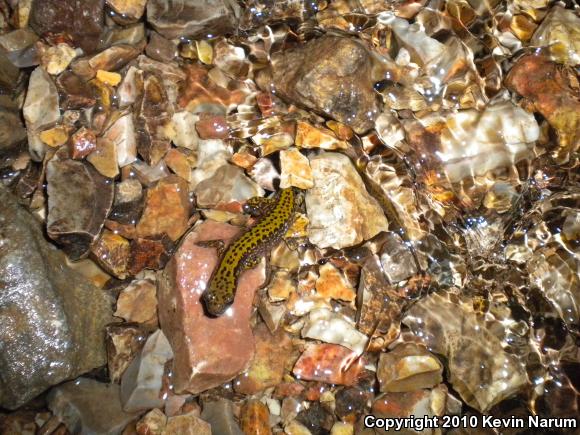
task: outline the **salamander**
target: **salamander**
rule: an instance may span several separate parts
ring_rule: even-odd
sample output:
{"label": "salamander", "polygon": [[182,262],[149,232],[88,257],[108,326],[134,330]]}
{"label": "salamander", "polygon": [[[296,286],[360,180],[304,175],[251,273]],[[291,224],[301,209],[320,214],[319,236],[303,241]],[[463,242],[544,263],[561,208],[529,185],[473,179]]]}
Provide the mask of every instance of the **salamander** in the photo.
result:
{"label": "salamander", "polygon": [[258,217],[257,222],[233,241],[223,252],[219,262],[211,276],[206,289],[201,298],[209,315],[219,317],[233,303],[237,287],[239,277],[242,271],[253,268],[260,262],[261,258],[279,243],[294,221],[297,204],[297,193],[292,187],[279,190],[272,198],[252,198],[248,200],[244,207],[245,212]]}

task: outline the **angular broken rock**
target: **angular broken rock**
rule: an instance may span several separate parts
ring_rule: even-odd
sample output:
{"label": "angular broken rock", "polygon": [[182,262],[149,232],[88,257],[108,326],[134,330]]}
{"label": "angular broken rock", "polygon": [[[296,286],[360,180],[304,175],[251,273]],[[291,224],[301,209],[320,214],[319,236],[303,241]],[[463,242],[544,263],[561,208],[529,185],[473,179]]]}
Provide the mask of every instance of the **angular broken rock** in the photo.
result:
{"label": "angular broken rock", "polygon": [[106,341],[107,351],[107,361],[109,376],[112,382],[119,383],[122,375],[133,359],[143,346],[149,333],[146,329],[133,324],[122,323],[124,324],[112,324],[107,327]]}
{"label": "angular broken rock", "polygon": [[224,0],[179,0],[175,1],[163,0],[150,0],[147,6],[147,20],[160,34],[169,39],[173,39],[181,37],[189,37],[194,38],[213,36],[229,33],[236,29],[239,9],[235,2]]}
{"label": "angular broken rock", "polygon": [[146,204],[141,218],[136,228],[138,237],[146,238],[151,237],[160,237],[166,234],[174,241],[178,240],[188,227],[188,221],[190,209],[190,205],[188,195],[187,183],[179,177],[175,176],[169,176],[159,182],[147,191]]}
{"label": "angular broken rock", "polygon": [[23,109],[24,117],[28,131],[29,144],[29,148],[33,158],[40,161],[44,155],[44,145],[38,135],[43,128],[53,126],[60,118],[59,101],[57,88],[49,74],[43,68],[38,67],[31,74],[26,98]]}
{"label": "angular broken rock", "polygon": [[217,254],[216,249],[198,246],[199,241],[222,240],[228,241],[239,233],[239,228],[226,224],[206,221],[185,237],[180,247],[165,269],[159,282],[158,298],[160,324],[174,350],[173,375],[175,391],[179,394],[186,391],[195,394],[217,386],[232,379],[247,367],[254,353],[254,340],[250,326],[250,318],[254,293],[265,282],[265,267],[263,262],[256,268],[243,272],[240,278],[234,303],[221,317],[211,318],[206,316],[200,298],[217,263]]}
{"label": "angular broken rock", "polygon": [[236,378],[234,385],[236,392],[249,395],[255,394],[268,388],[273,387],[282,382],[286,361],[290,356],[292,349],[292,343],[289,335],[281,328],[273,335],[265,324],[261,323],[254,329],[254,336],[256,347],[256,352],[250,366],[246,371]]}
{"label": "angular broken rock", "polygon": [[337,153],[328,152],[310,158],[310,163],[314,177],[314,188],[308,190],[305,199],[310,224],[309,229],[309,238],[311,242],[320,247],[327,247],[331,246],[337,249],[355,245],[374,236],[381,231],[386,231],[388,227],[388,222],[382,210],[377,202],[366,190],[363,181],[348,157]]}
{"label": "angular broken rock", "polygon": [[65,33],[71,36],[75,44],[83,49],[87,53],[95,52],[104,26],[104,0],[33,0],[30,13],[30,25],[37,34],[42,35],[49,33]]}
{"label": "angular broken rock", "polygon": [[377,370],[377,376],[380,386],[381,392],[406,392],[433,387],[442,382],[442,373],[443,367],[437,358],[428,352],[425,347],[417,345],[413,343],[405,343],[386,353],[381,353],[379,363]]}
{"label": "angular broken rock", "polygon": [[91,165],[87,163],[63,158],[62,153],[59,153],[47,163],[47,182],[48,204],[47,229],[49,237],[61,245],[72,261],[77,260],[88,254],[91,245],[99,234],[112,205],[114,189],[113,183],[108,179],[104,177]]}
{"label": "angular broken rock", "polygon": [[47,243],[38,224],[33,217],[20,207],[15,198],[4,187],[0,186],[0,274],[2,282],[0,289],[0,354],[0,407],[13,409],[21,405],[51,386],[75,377],[105,363],[104,328],[111,320],[111,302],[106,294],[91,285],[81,276],[64,265],[65,257]]}
{"label": "angular broken rock", "polygon": [[162,380],[165,363],[174,356],[170,344],[161,329],[149,336],[140,354],[136,357],[125,371],[121,380],[121,401],[123,405],[123,409],[128,412],[140,411],[163,406],[164,400],[160,392],[162,387]]}
{"label": "angular broken rock", "polygon": [[272,64],[272,79],[278,95],[302,106],[333,118],[352,127],[358,133],[363,133],[374,126],[374,121],[379,113],[379,106],[371,75],[371,58],[367,49],[361,44],[353,39],[334,36],[323,36],[296,48],[273,55]]}

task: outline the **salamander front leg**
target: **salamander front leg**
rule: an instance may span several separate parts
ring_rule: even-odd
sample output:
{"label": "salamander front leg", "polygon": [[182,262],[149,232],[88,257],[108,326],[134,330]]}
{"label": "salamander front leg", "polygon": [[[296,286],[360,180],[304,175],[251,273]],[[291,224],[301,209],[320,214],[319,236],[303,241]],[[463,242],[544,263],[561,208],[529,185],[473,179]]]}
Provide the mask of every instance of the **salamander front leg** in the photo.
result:
{"label": "salamander front leg", "polygon": [[218,257],[222,257],[223,254],[225,250],[225,244],[223,240],[214,240],[202,241],[196,242],[196,245],[206,248],[213,248],[217,249]]}

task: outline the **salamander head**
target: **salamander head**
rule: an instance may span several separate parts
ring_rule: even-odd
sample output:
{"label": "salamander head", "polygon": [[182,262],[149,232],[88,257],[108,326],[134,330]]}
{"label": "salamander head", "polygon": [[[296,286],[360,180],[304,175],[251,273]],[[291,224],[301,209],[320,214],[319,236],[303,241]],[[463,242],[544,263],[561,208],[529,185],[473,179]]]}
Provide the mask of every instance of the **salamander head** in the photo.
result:
{"label": "salamander head", "polygon": [[221,288],[211,288],[214,286],[210,285],[210,286],[203,294],[201,298],[204,305],[206,311],[210,316],[217,317],[221,316],[234,301],[234,297],[233,293],[230,298],[227,292],[222,291]]}

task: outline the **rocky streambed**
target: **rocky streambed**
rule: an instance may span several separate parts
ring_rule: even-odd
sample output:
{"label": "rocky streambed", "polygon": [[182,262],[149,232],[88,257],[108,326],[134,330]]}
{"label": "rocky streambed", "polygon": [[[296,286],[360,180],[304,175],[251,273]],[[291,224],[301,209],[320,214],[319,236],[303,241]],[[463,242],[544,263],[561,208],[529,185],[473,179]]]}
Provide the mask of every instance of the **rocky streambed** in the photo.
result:
{"label": "rocky streambed", "polygon": [[[411,417],[454,422],[448,427],[407,427],[400,433],[577,434],[580,399],[580,168],[580,12],[575,2],[527,1],[211,0],[0,0],[0,434],[237,434],[338,435],[385,433],[368,422]],[[206,294],[235,291],[235,298],[218,317],[208,314]],[[513,419],[526,422],[522,427],[506,427]],[[552,427],[533,427],[534,417]],[[505,418],[492,428],[489,418]]]}

